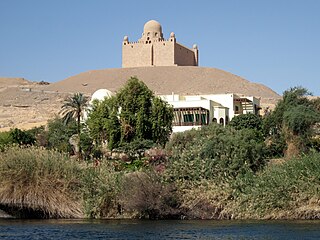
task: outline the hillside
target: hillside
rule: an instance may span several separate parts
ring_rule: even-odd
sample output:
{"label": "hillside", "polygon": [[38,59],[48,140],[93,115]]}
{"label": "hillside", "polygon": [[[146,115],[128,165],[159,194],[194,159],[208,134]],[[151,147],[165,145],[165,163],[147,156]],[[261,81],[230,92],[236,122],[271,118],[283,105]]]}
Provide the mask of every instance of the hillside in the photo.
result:
{"label": "hillside", "polygon": [[48,85],[42,82],[32,82],[22,78],[0,78],[0,131],[5,131],[11,128],[16,127],[27,129],[32,127],[46,124],[47,120],[58,114],[63,101],[68,95],[76,92],[80,92],[90,95],[95,91],[102,88],[106,88],[114,92],[121,88],[131,76],[135,76],[146,83],[149,88],[157,94],[210,94],[231,92],[245,95],[261,97],[262,108],[269,106],[272,108],[280,97],[279,95],[269,88],[261,84],[251,82],[240,77],[225,71],[213,68],[193,67],[149,67],[110,69],[88,71]]}
{"label": "hillside", "polygon": [[81,92],[91,94],[98,89],[102,88],[106,88],[112,91],[117,91],[131,76],[135,76],[146,83],[147,86],[157,94],[172,94],[172,92],[180,94],[205,94],[230,92],[259,97],[266,99],[275,100],[280,99],[279,95],[269,88],[261,84],[253,83],[238,76],[222,70],[213,68],[182,66],[176,67],[149,67],[129,68],[109,69],[89,71],[73,76],[61,81],[49,85],[45,90],[63,92]]}

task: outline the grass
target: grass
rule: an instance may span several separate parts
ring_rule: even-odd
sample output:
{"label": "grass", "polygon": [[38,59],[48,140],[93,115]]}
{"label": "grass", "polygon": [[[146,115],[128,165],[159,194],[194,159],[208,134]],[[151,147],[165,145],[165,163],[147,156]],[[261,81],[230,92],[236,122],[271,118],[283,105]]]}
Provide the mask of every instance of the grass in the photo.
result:
{"label": "grass", "polygon": [[236,195],[238,212],[239,218],[314,218],[320,218],[320,208],[317,207],[320,201],[320,153],[311,153],[311,154],[289,160],[281,164],[270,165],[263,171],[256,175],[248,175],[236,180],[234,188],[240,190]]}
{"label": "grass", "polygon": [[81,188],[81,170],[79,164],[69,159],[64,155],[54,151],[50,151],[34,147],[23,148],[17,147],[11,147],[0,153],[0,205],[8,211],[19,212],[23,215],[25,211],[29,216],[45,218],[79,218],[83,216],[80,190]]}

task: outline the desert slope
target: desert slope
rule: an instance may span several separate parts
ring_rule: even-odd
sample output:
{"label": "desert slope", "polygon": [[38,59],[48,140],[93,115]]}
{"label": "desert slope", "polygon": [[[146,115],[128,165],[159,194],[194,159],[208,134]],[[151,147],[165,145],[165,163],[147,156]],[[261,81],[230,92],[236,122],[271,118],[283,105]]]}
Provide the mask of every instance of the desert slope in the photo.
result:
{"label": "desert slope", "polygon": [[102,88],[106,88],[112,91],[116,91],[124,85],[127,79],[134,75],[145,82],[147,86],[157,94],[172,94],[172,92],[179,94],[201,94],[222,93],[229,92],[260,97],[266,99],[280,99],[279,95],[269,88],[261,84],[253,83],[238,76],[222,70],[213,68],[182,66],[177,67],[173,66],[167,67],[147,67],[131,68],[109,69],[89,71],[73,76],[61,81],[49,85],[45,90],[61,92],[81,92],[91,94],[98,89]]}

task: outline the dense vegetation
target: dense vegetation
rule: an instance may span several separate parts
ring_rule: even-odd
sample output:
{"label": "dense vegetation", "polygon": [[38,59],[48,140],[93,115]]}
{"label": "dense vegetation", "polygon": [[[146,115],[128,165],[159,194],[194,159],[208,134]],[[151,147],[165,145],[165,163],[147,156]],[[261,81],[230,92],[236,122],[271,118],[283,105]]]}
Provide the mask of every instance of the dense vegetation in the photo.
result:
{"label": "dense vegetation", "polygon": [[[100,102],[95,102],[86,123],[78,122],[78,115],[68,120],[58,117],[49,121],[47,129],[39,128],[26,131],[15,129],[0,135],[0,208],[20,217],[80,217],[103,218],[147,218],[151,219],[172,218],[225,219],[259,219],[263,218],[320,219],[320,211],[318,206],[320,201],[320,151],[319,136],[320,108],[319,100],[310,100],[306,97],[307,91],[301,88],[294,88],[285,92],[283,97],[274,110],[261,117],[249,114],[236,116],[226,128],[214,123],[199,130],[193,130],[173,135],[168,143],[171,131],[172,109],[163,101],[153,96],[152,92],[138,79],[132,78],[115,96]],[[74,149],[79,143],[83,161],[79,159]],[[110,159],[110,151],[119,153]],[[78,141],[72,141],[75,135]]]}
{"label": "dense vegetation", "polygon": [[[149,140],[149,143],[161,144],[163,147],[169,139],[172,129],[173,110],[169,105],[158,97],[155,97],[151,90],[141,81],[136,78],[130,78],[127,83],[115,96],[99,102],[95,101],[89,114],[87,122],[89,133],[98,145],[107,142],[108,147],[111,151],[116,148],[124,148],[135,145],[137,142],[141,143],[145,140]],[[145,146],[150,147],[148,144]]]}

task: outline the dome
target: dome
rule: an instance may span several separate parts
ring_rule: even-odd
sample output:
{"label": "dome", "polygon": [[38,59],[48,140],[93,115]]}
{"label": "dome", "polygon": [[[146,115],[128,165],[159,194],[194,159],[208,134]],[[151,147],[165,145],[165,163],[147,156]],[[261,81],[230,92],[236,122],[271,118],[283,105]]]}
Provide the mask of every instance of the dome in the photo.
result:
{"label": "dome", "polygon": [[100,89],[96,91],[95,91],[92,96],[91,99],[90,103],[94,102],[92,101],[95,100],[101,101],[104,100],[105,98],[109,98],[114,95],[112,92],[106,89]]}
{"label": "dome", "polygon": [[151,20],[147,22],[144,26],[144,33],[151,32],[158,32],[162,33],[162,28],[160,23],[154,20]]}
{"label": "dome", "polygon": [[171,32],[170,35],[171,38],[175,38],[175,33],[173,32]]}

